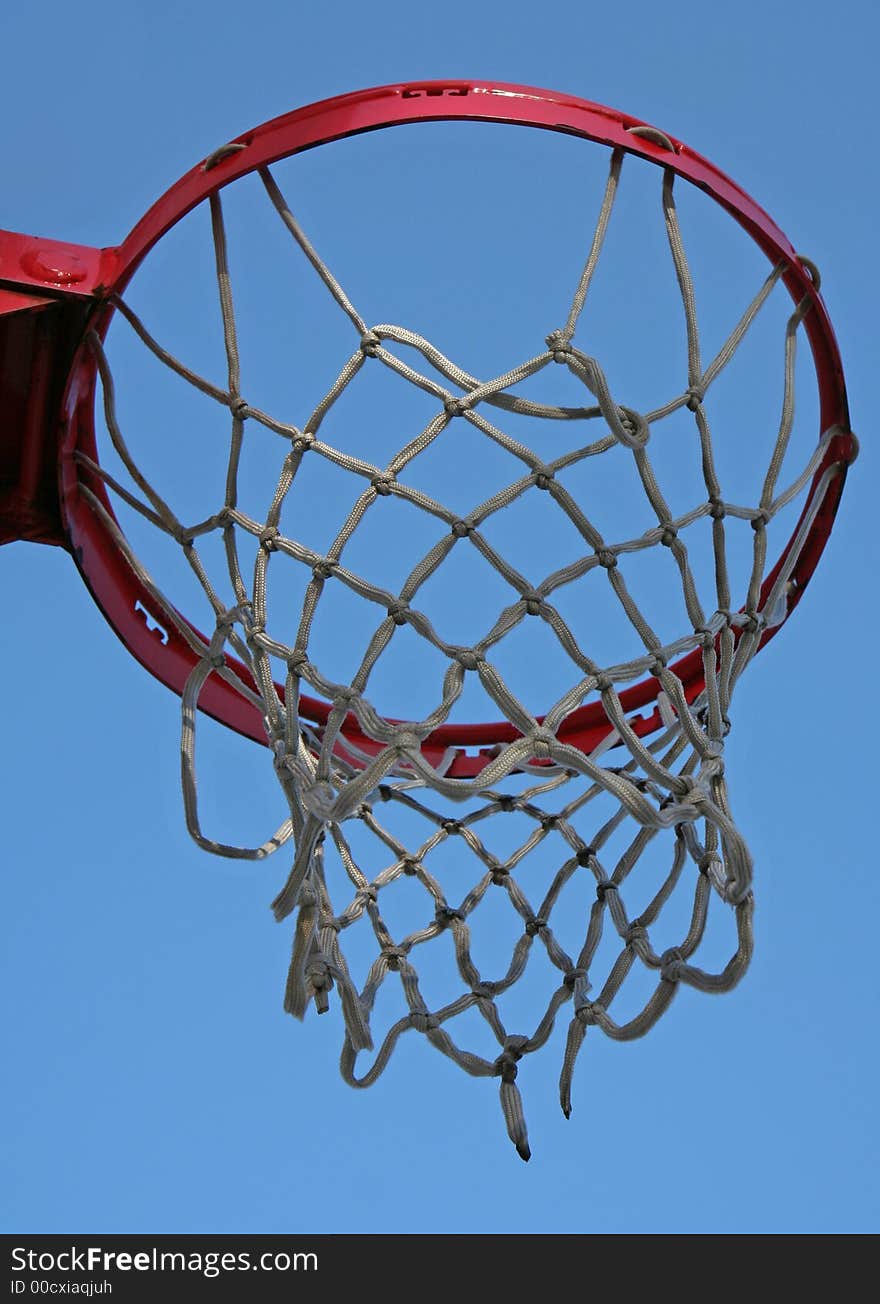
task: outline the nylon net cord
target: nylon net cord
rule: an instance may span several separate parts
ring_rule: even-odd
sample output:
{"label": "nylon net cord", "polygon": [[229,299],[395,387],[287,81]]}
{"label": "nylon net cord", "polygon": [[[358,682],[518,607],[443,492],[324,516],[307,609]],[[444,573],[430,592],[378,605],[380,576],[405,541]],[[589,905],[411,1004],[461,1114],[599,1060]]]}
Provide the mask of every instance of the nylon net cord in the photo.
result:
{"label": "nylon net cord", "polygon": [[[207,519],[185,525],[139,469],[120,428],[110,366],[97,334],[90,338],[100,372],[107,430],[137,493],[81,454],[84,464],[126,503],[180,545],[216,616],[214,633],[206,644],[163,596],[96,495],[82,486],[163,613],[201,658],[182,695],[181,771],[187,827],[199,846],[222,855],[258,860],[293,839],[292,870],[272,905],[277,920],[297,912],[284,1009],[301,1019],[311,1002],[324,1013],[335,989],[346,1027],[340,1069],[348,1084],[366,1088],[382,1073],[400,1037],[413,1028],[471,1076],[498,1078],[507,1133],[525,1160],[530,1153],[517,1076],[518,1063],[545,1045],[564,1006],[570,1018],[559,1083],[561,1108],[570,1115],[573,1070],[585,1033],[594,1026],[616,1041],[640,1037],[656,1023],[683,984],[708,992],[728,991],[741,979],[752,954],[752,863],[729,807],[723,753],[733,688],[769,626],[781,620],[798,541],[762,603],[767,524],[812,480],[831,431],[792,484],[776,488],[793,425],[796,333],[810,301],[799,304],[786,323],[783,403],[773,452],[756,508],[725,501],[715,467],[706,398],[786,268],[775,266],[714,358],[703,365],[694,292],[674,201],[674,172],[663,171],[662,207],[687,333],[688,385],[662,407],[643,415],[615,401],[600,364],[572,343],[614,206],[624,153],[615,149],[590,249],[564,326],[548,334],[545,349],[490,381],[471,376],[418,334],[390,323],[368,326],[303,232],[268,167],[259,170],[268,200],[356,332],[357,346],[303,428],[279,420],[244,401],[221,197],[211,196],[210,211],[228,371],[226,387],[217,386],[166,352],[121,297],[113,302],[154,356],[230,413],[231,427],[224,505]],[[199,696],[210,675],[220,675],[261,711],[290,818],[260,846],[248,848],[219,843],[203,833],[198,814],[195,743]],[[319,437],[326,414],[367,365],[380,365],[437,400],[437,413],[384,467],[333,447]],[[462,517],[400,477],[453,421],[462,421],[509,453],[523,468],[516,479]],[[478,642],[468,647],[448,642],[418,607],[419,590],[456,548],[475,548],[510,588],[511,599]],[[584,541],[583,555],[534,586],[490,544],[480,527],[527,492],[552,498]],[[391,494],[432,516],[443,530],[435,546],[416,561],[399,592],[390,592],[345,565],[345,549],[363,519]],[[565,469],[621,445],[627,449],[658,524],[637,538],[608,542],[564,485]],[[404,623],[448,660],[435,708],[421,720],[396,725],[379,714],[366,696],[372,670]],[[454,778],[422,756],[421,743],[447,719],[472,673],[519,736],[497,747],[475,779]],[[281,511],[306,456],[323,458],[361,480],[361,492],[326,556],[280,532]],[[492,661],[492,651],[509,632],[528,619],[544,620],[573,664],[573,684],[540,720],[515,696]],[[599,567],[645,649],[637,658],[611,667],[595,663],[553,604],[553,594]],[[342,584],[377,609],[377,626],[351,683],[334,683],[309,656],[311,627],[327,583]],[[694,415],[707,497],[674,518],[652,469],[648,442],[656,424],[685,406]],[[622,558],[653,546],[667,549],[677,570],[692,631],[663,645],[627,589]],[[238,469],[248,421],[277,433],[284,460],[266,518],[255,520],[239,506]],[[486,978],[471,954],[471,918],[488,892],[503,892],[522,926],[506,971]],[[547,462],[495,423],[507,412],[542,420],[594,420],[602,431],[594,441]],[[557,977],[541,1019],[529,1036],[507,1030],[498,1000],[524,976],[534,947],[542,947]],[[267,570],[283,556],[311,572],[294,641],[282,643],[268,631]],[[425,1002],[414,962],[421,946],[449,933],[463,991],[440,1009]],[[587,873],[596,885],[580,949],[569,955],[554,935],[550,917],[568,881]],[[648,845],[664,829],[672,841],[666,877],[644,910],[631,918],[624,901],[628,878]],[[589,393],[590,406],[571,408],[536,403],[510,390],[551,364],[566,366]],[[397,939],[383,921],[382,897],[405,875],[425,889],[426,924]],[[662,727],[650,743],[639,736],[621,703],[618,687],[651,674],[659,681]],[[753,556],[745,603],[734,612],[724,546],[727,517],[752,522]],[[684,536],[688,526],[710,517],[715,579],[714,610],[707,611],[697,593]],[[600,698],[610,726],[605,741],[590,755],[564,741],[564,721],[591,696]],[[356,1075],[358,1054],[373,1048],[370,1016],[385,980],[399,981],[407,1012],[388,1029],[368,1070]],[[736,941],[726,965],[710,972],[694,962],[712,906],[732,914]],[[676,946],[657,952],[651,928],[677,886],[692,895],[689,927]],[[473,855],[479,877],[463,899],[449,903],[441,863],[451,838]],[[367,919],[375,939],[375,958],[359,991],[342,949],[346,929]],[[480,1014],[500,1048],[493,1059],[460,1047],[448,1030],[466,1010]],[[635,964],[657,977],[650,996],[635,1017],[618,1022],[611,1007]],[[493,855],[486,821],[512,812],[528,818],[532,831],[511,855]],[[224,603],[200,558],[198,542],[212,532],[221,534],[235,603]],[[357,821],[382,847],[386,866],[371,879],[360,869],[345,822]],[[540,902],[529,896],[528,856],[545,843],[559,865]],[[699,647],[706,687],[691,703],[669,663]],[[405,845],[381,817],[382,807],[422,819],[426,833],[418,845]],[[331,846],[354,893],[341,912],[331,899],[325,859]],[[299,717],[303,684],[330,706],[320,728]],[[590,971],[609,924],[620,949],[603,980]],[[586,837],[582,831],[592,804],[611,797],[617,812]],[[242,531],[260,544],[248,586],[238,547]],[[603,849],[629,826],[630,844],[608,862]],[[361,750],[343,731],[353,717],[372,746]],[[467,799],[481,803],[456,819],[442,806]],[[272,659],[287,664],[283,696],[273,680]],[[244,663],[253,681],[247,683],[226,660],[227,650]],[[801,531],[804,536],[825,492],[820,486]],[[517,792],[503,786],[514,775],[526,776]],[[427,375],[399,354],[421,356]]]}

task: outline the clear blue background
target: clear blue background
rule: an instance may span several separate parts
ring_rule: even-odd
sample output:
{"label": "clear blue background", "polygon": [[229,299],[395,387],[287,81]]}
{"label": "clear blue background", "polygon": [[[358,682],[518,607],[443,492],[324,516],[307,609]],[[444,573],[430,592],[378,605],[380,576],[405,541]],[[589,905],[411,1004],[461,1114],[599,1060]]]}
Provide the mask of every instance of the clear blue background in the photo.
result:
{"label": "clear blue background", "polygon": [[[420,1042],[368,1092],[353,1092],[336,1077],[339,1029],[333,1016],[295,1026],[279,1008],[289,940],[268,913],[280,867],[213,862],[186,839],[177,782],[176,702],[120,650],[62,551],[15,545],[0,553],[5,612],[0,638],[3,678],[2,824],[4,1069],[2,1229],[19,1232],[865,1232],[878,1230],[877,859],[875,835],[876,459],[871,418],[877,409],[875,76],[876,10],[866,3],[776,3],[537,7],[521,3],[359,4],[98,3],[45,3],[4,13],[3,226],[94,245],[115,244],[162,189],[218,143],[295,106],[372,83],[469,75],[557,88],[628,110],[707,153],[758,197],[800,248],[818,260],[846,364],[854,425],[863,442],[829,549],[795,618],[739,685],[729,760],[737,811],[757,861],[757,951],[745,982],[717,1001],[686,991],[650,1038],[622,1047],[592,1035],[581,1057],[572,1120],[558,1113],[555,1063],[529,1062],[527,1103],[534,1158],[523,1166],[503,1135],[494,1084],[470,1080]],[[261,801],[256,748],[252,800]]]}

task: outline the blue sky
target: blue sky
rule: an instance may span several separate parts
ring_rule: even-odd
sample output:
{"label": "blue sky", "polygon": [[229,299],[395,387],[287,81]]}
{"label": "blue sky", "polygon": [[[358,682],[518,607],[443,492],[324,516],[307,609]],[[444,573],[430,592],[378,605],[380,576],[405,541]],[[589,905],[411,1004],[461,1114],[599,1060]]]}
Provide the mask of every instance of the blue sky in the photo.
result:
{"label": "blue sky", "polygon": [[[876,855],[872,850],[874,693],[863,685],[878,631],[871,591],[877,570],[871,413],[877,408],[873,252],[878,177],[863,125],[871,122],[876,15],[868,4],[801,5],[796,24],[785,4],[693,5],[580,6],[555,17],[514,3],[306,7],[253,1],[245,15],[231,4],[47,3],[4,16],[7,48],[22,52],[5,70],[4,227],[96,246],[118,243],[157,195],[216,145],[300,104],[383,82],[462,75],[551,87],[629,111],[693,146],[742,183],[818,265],[846,367],[853,424],[863,444],[828,550],[797,613],[738,685],[727,762],[734,809],[756,861],[756,957],[740,987],[722,998],[684,991],[650,1037],[622,1046],[591,1033],[579,1061],[571,1120],[558,1111],[555,1055],[534,1055],[521,1075],[534,1158],[523,1166],[504,1135],[495,1083],[470,1079],[414,1038],[372,1089],[355,1093],[337,1075],[340,1027],[334,1014],[296,1024],[280,1008],[291,930],[267,909],[287,871],[279,856],[256,865],[209,858],[187,838],[178,783],[178,704],[122,650],[62,551],[15,544],[0,552],[7,611],[0,642],[5,687],[3,1037],[11,1052],[2,1082],[5,1232],[670,1232],[865,1232],[878,1230]],[[554,167],[572,166],[575,142],[499,135],[500,169],[476,188],[468,136],[453,139],[434,202],[403,208],[419,167],[412,133],[386,133],[366,171],[357,152],[309,156],[302,188],[312,236],[339,257],[346,281],[383,321],[414,306],[442,337],[499,352],[550,290],[542,259],[576,237],[592,162],[557,194],[534,194],[543,143]],[[267,753],[206,729],[205,820],[245,838],[275,819],[279,808]],[[420,281],[459,202],[479,250],[459,284]],[[739,283],[740,265],[715,248],[715,217],[695,207],[694,248],[709,305]],[[621,353],[653,322],[654,284],[632,263],[629,296],[605,304]],[[725,457],[742,468],[764,379],[752,390],[731,381]],[[169,329],[187,346],[204,320],[197,272],[165,301]],[[150,412],[156,460],[190,492],[160,401]],[[479,272],[516,266],[518,291],[501,284],[491,312],[471,288]],[[302,349],[326,330],[318,309],[289,325]],[[491,214],[520,169],[525,200],[501,222]],[[165,283],[185,264],[196,227],[182,231]],[[632,384],[646,386],[663,359],[652,355]],[[159,303],[145,267],[144,303]],[[457,467],[437,467],[453,492]],[[558,219],[529,228],[554,205]]]}

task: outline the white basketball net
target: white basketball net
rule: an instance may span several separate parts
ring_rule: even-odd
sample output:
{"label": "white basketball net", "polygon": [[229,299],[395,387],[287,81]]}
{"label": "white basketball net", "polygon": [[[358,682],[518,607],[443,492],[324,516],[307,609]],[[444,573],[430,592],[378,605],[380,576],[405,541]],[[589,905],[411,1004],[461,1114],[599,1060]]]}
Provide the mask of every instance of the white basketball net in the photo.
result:
{"label": "white basketball net", "polygon": [[[107,358],[97,336],[91,337],[103,384],[106,424],[133,488],[83,459],[114,493],[181,546],[216,615],[211,641],[201,640],[162,595],[96,497],[91,498],[160,608],[201,657],[183,695],[182,774],[188,828],[200,846],[226,856],[261,858],[293,838],[293,868],[272,906],[278,920],[297,914],[284,1008],[301,1019],[311,1002],[324,1013],[336,992],[345,1027],[341,1072],[352,1086],[368,1086],[382,1073],[399,1038],[413,1029],[472,1076],[498,1078],[508,1132],[522,1158],[530,1155],[517,1078],[518,1063],[547,1043],[563,1009],[568,1026],[559,1084],[562,1109],[569,1115],[574,1062],[589,1027],[620,1041],[642,1036],[660,1018],[683,983],[709,993],[730,990],[742,977],[752,953],[752,866],[747,848],[731,817],[722,757],[733,689],[769,625],[782,620],[798,543],[762,602],[769,522],[811,481],[831,431],[792,484],[777,486],[793,423],[795,340],[808,300],[794,310],[786,329],[784,397],[775,445],[756,506],[728,502],[715,471],[706,397],[786,268],[775,267],[709,365],[702,360],[693,287],[676,214],[672,170],[663,171],[662,208],[687,331],[688,384],[660,409],[641,415],[614,400],[598,360],[575,347],[575,333],[611,215],[624,155],[614,151],[595,233],[567,320],[535,357],[488,381],[466,373],[420,336],[394,325],[368,325],[308,241],[268,168],[260,172],[270,203],[353,327],[354,348],[330,390],[301,426],[274,417],[243,398],[220,193],[210,200],[229,382],[219,388],[167,353],[123,300],[115,305],[156,357],[228,411],[231,425],[225,498],[208,520],[182,522],[140,471],[122,435]],[[278,779],[289,804],[290,818],[262,847],[225,846],[203,835],[197,813],[194,746],[199,693],[210,675],[222,676],[262,713]],[[382,367],[437,399],[434,419],[383,466],[341,451],[320,438],[324,416],[365,367]],[[464,518],[407,482],[403,473],[457,420],[508,452],[515,475]],[[484,636],[469,647],[447,642],[419,608],[420,588],[455,550],[476,548],[509,587],[509,603],[488,617]],[[583,541],[582,556],[534,586],[500,555],[480,530],[485,521],[524,495],[540,495],[565,513]],[[393,593],[346,566],[346,547],[362,521],[394,494],[428,514],[437,523],[437,542]],[[657,524],[638,538],[607,541],[566,487],[566,470],[624,446]],[[456,779],[423,758],[420,744],[449,718],[467,675],[475,675],[518,736],[494,748],[476,779]],[[404,623],[446,657],[432,712],[403,725],[388,723],[367,698],[372,669]],[[546,621],[571,661],[571,687],[539,721],[512,692],[493,663],[493,650],[512,629],[527,620]],[[306,459],[323,458],[350,473],[357,497],[343,528],[325,556],[280,531],[281,510]],[[624,665],[597,665],[554,605],[554,593],[600,568],[645,650]],[[376,608],[376,630],[350,683],[329,680],[309,652],[312,622],[327,585],[343,585]],[[651,465],[651,437],[661,420],[686,406],[694,415],[706,494],[686,514],[672,517]],[[662,644],[626,587],[626,554],[665,548],[679,577],[691,628],[674,643]],[[248,424],[276,432],[280,465],[277,489],[263,520],[240,510],[236,471]],[[597,430],[594,440],[547,463],[503,429],[505,412],[547,421],[578,420]],[[474,919],[489,894],[502,894],[517,926],[508,966],[483,972],[472,953]],[[304,567],[311,573],[294,641],[284,643],[273,632],[265,597],[269,565]],[[534,1027],[510,1030],[503,1020],[506,995],[530,970],[537,951],[550,962],[545,1011]],[[532,402],[511,392],[522,380],[560,363],[589,391],[588,407],[563,408]],[[639,737],[621,704],[619,687],[656,675],[663,726],[649,742]],[[434,941],[453,950],[460,987],[442,1005],[425,997],[416,965]],[[754,528],[753,561],[746,594],[732,594],[725,552],[725,518],[749,520]],[[687,527],[710,517],[716,586],[709,606],[698,595],[688,557]],[[601,701],[611,731],[591,756],[564,741],[566,719],[589,700]],[[593,885],[592,906],[582,907],[578,947],[565,949],[553,928],[568,886],[585,878]],[[711,972],[696,963],[711,909],[733,920],[730,959]],[[423,923],[402,936],[386,925],[387,902],[405,881],[423,893]],[[372,1048],[371,1019],[378,994],[396,983],[403,999],[368,1069],[357,1077],[356,1060]],[[234,602],[223,602],[200,560],[199,542],[213,532],[223,536]],[[658,921],[674,893],[691,900],[687,923],[674,946],[654,947]],[[615,1017],[617,995],[634,967],[655,976],[649,995],[632,1018]],[[359,985],[347,964],[346,934],[357,926],[373,935],[373,960]],[[498,1051],[485,1057],[454,1040],[467,1011],[482,1018]],[[706,689],[691,703],[670,664],[700,648]],[[666,844],[666,873],[646,897],[639,883],[639,858],[658,839]],[[301,687],[331,705],[325,727],[308,726],[297,713]],[[529,829],[512,853],[493,850],[512,813]],[[472,883],[453,895],[447,868],[454,851],[458,868],[470,852]],[[537,896],[530,868],[540,847],[556,867]],[[238,552],[242,532],[260,541],[255,565],[246,576]],[[597,974],[594,962],[604,932],[619,940],[611,964]],[[378,871],[365,872],[353,834],[372,837]],[[359,750],[344,734],[344,721],[353,717],[374,747]],[[249,683],[224,658],[227,649],[248,667]],[[288,667],[282,697],[272,673],[279,661]],[[803,536],[823,500],[818,491]]]}

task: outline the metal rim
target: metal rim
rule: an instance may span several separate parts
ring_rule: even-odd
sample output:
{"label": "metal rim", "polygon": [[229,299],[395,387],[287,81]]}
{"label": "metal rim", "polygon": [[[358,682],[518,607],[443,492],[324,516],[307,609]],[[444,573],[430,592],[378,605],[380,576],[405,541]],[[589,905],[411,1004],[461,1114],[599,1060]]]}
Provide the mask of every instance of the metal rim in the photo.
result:
{"label": "metal rim", "polygon": [[[505,84],[471,80],[398,84],[356,92],[298,109],[248,132],[199,163],[157,201],[118,248],[101,252],[98,298],[121,292],[156,242],[190,210],[213,193],[256,168],[334,140],[395,125],[436,120],[488,121],[569,133],[612,148],[617,147],[672,171],[712,197],[744,228],[771,261],[789,265],[782,278],[795,303],[807,295],[813,302],[804,322],[818,379],[821,434],[838,427],[814,478],[799,521],[779,561],[763,582],[762,603],[789,556],[800,528],[830,467],[839,467],[796,559],[785,620],[798,603],[828,539],[855,444],[849,425],[842,364],[829,316],[812,278],[812,272],[769,216],[738,186],[699,154],[632,117],[568,95]],[[96,457],[94,421],[95,367],[84,345],[75,358],[65,398],[60,487],[63,517],[80,571],[101,610],[131,653],[157,678],[179,694],[198,657],[172,628],[164,638],[137,613],[155,605],[110,533],[79,490],[81,481],[100,496],[112,518],[112,509],[102,482],[84,472],[74,456],[78,449]],[[507,720],[466,725],[443,725],[426,738],[422,749],[426,760],[437,765],[451,748],[457,750],[447,775],[470,778],[480,773],[493,749],[520,736]],[[266,740],[261,714],[222,679],[211,675],[201,695],[200,708],[235,730],[264,744]],[[558,732],[561,740],[590,752],[611,730],[600,701],[575,710]],[[670,667],[682,682],[689,702],[705,688],[702,654],[698,648]],[[619,694],[626,714],[652,706],[661,688],[657,680],[649,677]],[[320,727],[330,713],[328,703],[302,695],[299,708],[305,721]],[[353,715],[345,723],[342,734],[361,750],[373,754],[380,745],[363,736]],[[630,722],[643,737],[661,724],[657,707]],[[113,315],[112,305],[101,301],[93,326],[104,335]],[[774,636],[783,622],[765,631],[760,646]],[[251,681],[247,669],[230,659],[245,682]],[[474,756],[466,748],[489,749]]]}

